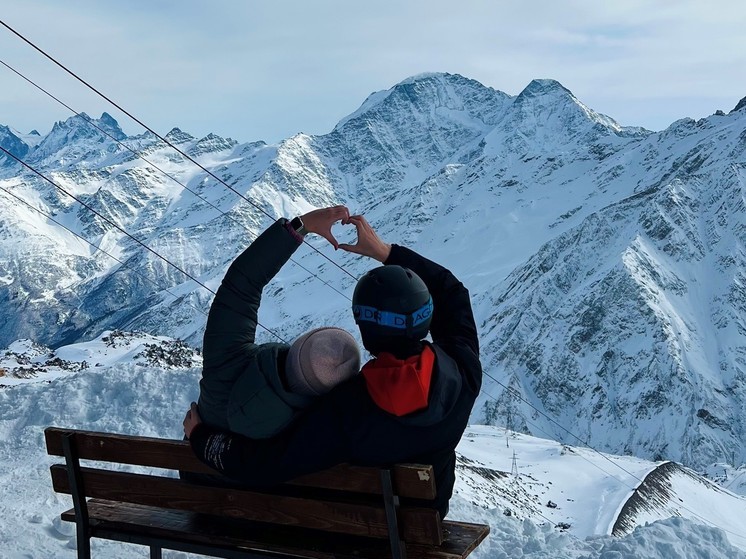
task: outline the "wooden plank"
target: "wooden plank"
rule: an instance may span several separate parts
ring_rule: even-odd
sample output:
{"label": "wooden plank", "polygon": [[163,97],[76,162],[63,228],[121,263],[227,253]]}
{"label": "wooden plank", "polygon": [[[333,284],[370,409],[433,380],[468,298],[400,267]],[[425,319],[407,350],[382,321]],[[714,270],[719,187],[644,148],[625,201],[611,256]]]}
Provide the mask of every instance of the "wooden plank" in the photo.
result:
{"label": "wooden plank", "polygon": [[[294,544],[305,544],[296,534],[277,541],[267,536],[272,533],[272,528],[268,531],[244,522],[185,511],[170,510],[138,505],[91,500],[88,507],[91,513],[92,537],[145,545],[150,545],[155,538],[171,543],[163,548],[221,557],[227,556],[231,557],[242,553],[264,555],[275,558],[279,555],[303,557],[310,559],[334,559],[333,554],[310,547],[304,549]],[[62,520],[75,522],[74,508],[62,514]],[[382,546],[384,541],[377,540]]]}
{"label": "wooden plank", "polygon": [[[49,427],[44,430],[48,454],[62,456],[62,437],[67,434],[74,434],[79,458],[82,459],[168,469],[218,476],[219,474],[198,460],[192,451],[188,441],[163,439]],[[292,485],[382,495],[379,468],[340,465],[328,470],[307,475],[288,482]],[[435,498],[436,491],[432,466],[402,464],[393,467],[394,488],[397,495],[406,498],[430,500]]]}
{"label": "wooden plank", "polygon": [[490,533],[490,529],[489,525],[470,523],[455,521],[443,521],[442,524],[447,548],[454,552],[458,552],[461,557],[465,557],[471,553]]}
{"label": "wooden plank", "polygon": [[[320,488],[355,492],[378,495],[382,495],[381,475],[378,468],[356,466],[343,464],[324,471],[306,475],[289,481],[289,485]],[[433,500],[437,494],[432,466],[428,465],[408,464],[397,464],[391,469],[395,494],[401,497],[424,500]]]}
{"label": "wooden plank", "polygon": [[[91,500],[88,505],[95,536],[146,544],[144,540],[150,537],[169,539],[182,544],[195,544],[262,554],[286,554],[313,559],[327,559],[344,557],[374,559],[390,559],[389,542],[341,535],[333,538],[315,531],[283,527],[274,527],[189,512],[96,500]],[[463,559],[481,542],[489,531],[489,526],[473,524],[447,522],[449,537],[440,547],[411,544],[406,545],[408,559]],[[62,520],[74,521],[74,509],[62,514]],[[174,548],[183,550],[184,545]]]}
{"label": "wooden plank", "polygon": [[68,434],[74,434],[79,459],[83,459],[184,471],[195,473],[216,475],[215,471],[198,460],[192,451],[188,441],[163,439],[106,433],[49,427],[44,430],[48,455],[62,456],[62,437]]}
{"label": "wooden plank", "polygon": [[[81,468],[86,496],[101,499],[183,510],[278,524],[295,526],[376,538],[388,538],[387,522],[383,506],[338,502],[268,494],[235,488],[193,485],[177,479],[86,468]],[[440,545],[443,536],[438,511],[426,508],[401,508],[400,513],[402,537],[405,541]],[[66,466],[54,465],[51,469],[54,491],[65,493],[70,492]]]}

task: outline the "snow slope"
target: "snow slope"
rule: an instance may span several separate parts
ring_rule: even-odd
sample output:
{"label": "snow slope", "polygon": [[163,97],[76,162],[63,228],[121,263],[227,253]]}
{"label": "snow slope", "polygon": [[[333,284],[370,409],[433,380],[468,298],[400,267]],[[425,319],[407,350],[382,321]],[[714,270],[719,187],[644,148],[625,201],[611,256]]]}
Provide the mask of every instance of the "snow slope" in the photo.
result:
{"label": "snow slope", "polygon": [[[609,535],[617,514],[635,487],[636,479],[657,468],[655,464],[628,457],[615,457],[518,434],[487,426],[469,427],[458,449],[459,456],[458,479],[449,517],[489,523],[493,532],[476,553],[476,558],[600,558],[679,557],[745,558],[746,539],[738,536],[737,520],[746,514],[746,500],[692,476],[688,485],[675,482],[665,503],[655,505],[646,515],[632,518],[628,534],[618,538]],[[149,344],[165,347],[164,355],[184,355],[183,349],[150,337],[119,333],[98,340],[62,348],[57,353],[73,361],[95,357],[101,365],[61,374],[39,370],[36,377],[20,380],[13,386],[0,386],[0,519],[0,548],[8,559],[76,557],[74,527],[60,522],[57,515],[71,506],[70,498],[52,492],[48,467],[54,460],[45,454],[43,429],[50,425],[175,438],[181,438],[181,420],[189,402],[196,398],[199,368],[155,367],[134,356]],[[113,559],[143,556],[143,548],[94,540],[94,553]],[[45,349],[15,346],[4,362],[24,356],[34,359],[46,354]],[[687,510],[676,506],[679,498],[698,499],[701,514],[692,520]],[[511,475],[513,450],[517,455],[518,476]],[[184,558],[188,555],[171,551],[165,557]],[[710,526],[719,524],[727,531]]]}

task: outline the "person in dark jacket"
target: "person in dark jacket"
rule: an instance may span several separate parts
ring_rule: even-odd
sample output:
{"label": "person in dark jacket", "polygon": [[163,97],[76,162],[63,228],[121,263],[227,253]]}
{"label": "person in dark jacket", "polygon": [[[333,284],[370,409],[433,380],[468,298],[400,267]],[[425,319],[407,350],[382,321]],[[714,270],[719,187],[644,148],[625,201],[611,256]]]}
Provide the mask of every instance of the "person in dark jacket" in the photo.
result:
{"label": "person in dark jacket", "polygon": [[268,438],[282,431],[319,396],[327,392],[334,386],[358,374],[360,366],[360,353],[354,337],[342,329],[326,327],[307,332],[289,345],[282,343],[255,344],[257,317],[263,289],[300,245],[306,232],[322,235],[337,248],[338,244],[331,232],[332,223],[347,219],[350,215],[344,205],[313,211],[291,221],[281,218],[260,235],[229,267],[210,309],[203,342],[203,371],[200,383],[199,409],[204,421],[214,427],[228,430],[256,439]]}
{"label": "person in dark jacket", "polygon": [[[193,403],[184,420],[184,430],[197,457],[223,474],[252,486],[272,485],[344,462],[369,466],[386,466],[400,462],[433,464],[437,488],[436,507],[445,517],[455,481],[455,449],[464,431],[481,385],[482,374],[477,333],[467,289],[445,268],[404,247],[384,243],[362,216],[352,216],[342,221],[356,226],[359,241],[353,245],[338,245],[343,249],[373,258],[385,264],[360,278],[353,297],[353,309],[365,346],[376,357],[363,367],[363,373],[316,400],[305,414],[283,432],[267,440],[257,441],[201,422],[198,407]],[[423,340],[429,329],[433,342]]]}

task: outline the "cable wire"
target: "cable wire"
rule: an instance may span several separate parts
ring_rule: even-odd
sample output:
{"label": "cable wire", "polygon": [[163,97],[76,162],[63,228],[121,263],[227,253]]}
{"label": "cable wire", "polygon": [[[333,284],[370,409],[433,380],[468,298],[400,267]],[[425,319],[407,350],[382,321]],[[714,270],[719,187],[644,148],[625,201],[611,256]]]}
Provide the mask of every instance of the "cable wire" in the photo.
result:
{"label": "cable wire", "polygon": [[[175,145],[166,138],[159,134],[146,124],[64,65],[24,36],[0,19],[0,24],[60,68],[108,102],[159,139],[189,161],[201,169],[210,176],[240,197],[266,216],[273,220],[276,218],[205,167]],[[305,240],[303,242],[309,247],[353,279],[357,280],[358,278]]]}
{"label": "cable wire", "polygon": [[599,451],[597,451],[591,446],[589,442],[576,435],[553,419],[547,414],[536,407],[530,402],[521,396],[519,392],[514,389],[508,387],[485,371],[483,371],[483,374],[508,391],[510,395],[517,398],[529,406],[535,411],[544,417],[563,431],[570,435],[582,444],[583,446],[595,451],[606,460],[613,464],[627,474],[642,482],[639,478],[621,466],[615,463],[605,455]]}
{"label": "cable wire", "polygon": [[[123,265],[118,271],[124,270],[127,265],[126,261],[120,259],[99,246],[93,243],[81,235],[54,218],[52,215],[34,206],[24,199],[5,188],[0,185],[0,190],[12,197],[67,231],[87,244],[97,251],[102,253]],[[175,300],[182,298],[169,290],[158,285],[156,281],[135,269],[129,268],[130,271],[155,286],[157,290],[162,290],[174,297]],[[208,313],[198,307],[187,302],[192,308],[207,317]]]}
{"label": "cable wire", "polygon": [[[637,488],[627,484],[624,480],[620,479],[610,472],[581,454],[574,454],[585,461],[608,476],[614,479],[632,491],[633,491]],[[524,417],[521,418],[532,428],[532,433],[537,431],[547,436],[547,440],[555,441],[554,436],[537,424]],[[496,402],[499,402],[496,398],[488,393],[484,390],[480,388],[480,392],[488,398]],[[506,431],[513,431],[505,427],[504,427]],[[588,449],[593,450],[589,446]]]}
{"label": "cable wire", "polygon": [[[240,222],[234,217],[228,213],[223,211],[217,206],[181,182],[172,175],[148,159],[140,152],[132,148],[111,134],[110,132],[99,126],[91,119],[82,113],[76,110],[45,89],[23,74],[19,71],[0,59],[0,64],[4,66],[76,115],[137,157],[147,163],[180,186],[204,202],[217,211],[222,216],[226,217],[246,230],[253,233],[245,224]],[[290,257],[290,261],[297,265],[308,273],[313,277],[320,281],[349,301],[351,301],[350,297],[346,295],[333,286],[327,281],[323,279],[317,274],[294,259]]]}
{"label": "cable wire", "polygon": [[[151,248],[128,232],[123,228],[99,212],[94,208],[47,177],[37,170],[0,145],[0,150],[15,160],[29,170],[65,194],[73,199],[110,225],[125,235],[146,250],[158,258],[162,260],[212,294],[216,296],[216,292],[208,287],[191,274],[169,260]],[[283,342],[289,343],[278,334],[272,330],[257,322],[258,325],[268,332],[272,334]]]}
{"label": "cable wire", "polygon": [[[484,370],[483,374],[501,386],[511,394],[526,404],[535,411],[547,419],[552,423],[582,443],[584,447],[594,452],[610,463],[630,476],[641,484],[645,481],[610,459],[610,458],[590,445],[587,441],[585,441],[560,424],[520,395],[516,390],[508,387],[496,379]],[[729,534],[742,539],[746,539],[745,535],[735,533],[708,520],[686,506],[682,502],[675,505],[686,511],[696,518],[706,524],[717,528]],[[612,478],[622,483],[628,488],[636,492],[639,487],[631,488],[628,485],[599,466],[596,466],[602,471],[606,473]],[[497,399],[482,390],[483,393],[497,402]]]}

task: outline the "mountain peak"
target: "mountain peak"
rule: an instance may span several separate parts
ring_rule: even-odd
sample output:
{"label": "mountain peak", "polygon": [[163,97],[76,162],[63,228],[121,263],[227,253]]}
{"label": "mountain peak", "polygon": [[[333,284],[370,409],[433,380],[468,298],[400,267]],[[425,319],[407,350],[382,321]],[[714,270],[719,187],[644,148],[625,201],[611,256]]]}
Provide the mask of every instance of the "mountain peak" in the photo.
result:
{"label": "mountain peak", "polygon": [[[617,135],[638,137],[648,133],[641,128],[624,128],[612,118],[592,110],[575,97],[573,93],[559,82],[553,79],[533,79],[514,100],[517,118],[525,123],[531,128],[535,128],[537,122],[542,122],[542,128],[549,133],[549,137],[556,134],[558,130],[579,132],[586,129],[589,124],[593,129],[589,138],[593,140],[598,134],[612,133]],[[542,119],[554,118],[557,128],[549,125],[549,121]],[[543,117],[537,121],[537,114]]]}
{"label": "mountain peak", "polygon": [[103,112],[100,118],[94,122],[96,126],[110,135],[117,140],[123,140],[128,136],[124,133],[116,120],[109,114],[107,112]]}
{"label": "mountain peak", "polygon": [[540,96],[550,94],[555,94],[560,93],[574,98],[573,94],[559,82],[553,79],[533,79],[518,96],[518,98],[527,98]]}
{"label": "mountain peak", "polygon": [[[0,124],[0,146],[7,150],[13,155],[21,159],[25,157],[29,150],[29,146],[8,127]],[[9,157],[4,153],[0,153],[0,166],[7,165],[14,165],[16,161]]]}
{"label": "mountain peak", "polygon": [[79,156],[87,153],[89,149],[99,150],[101,145],[112,140],[119,141],[126,138],[126,134],[120,129],[118,123],[105,112],[100,119],[93,119],[85,113],[78,113],[63,121],[59,121],[55,123],[50,133],[43,138],[36,147],[32,156],[34,160],[38,160],[60,154],[62,149],[68,153],[67,158],[70,159],[70,153],[75,152]]}
{"label": "mountain peak", "polygon": [[193,136],[177,127],[175,127],[167,133],[165,137],[168,141],[174,144],[179,144],[195,140]]}
{"label": "mountain peak", "polygon": [[103,112],[99,120],[107,124],[112,125],[118,126],[118,122],[108,113],[107,112]]}
{"label": "mountain peak", "polygon": [[414,83],[422,81],[437,79],[441,79],[444,77],[450,76],[451,75],[446,73],[432,72],[422,72],[424,73],[417,74],[404,79],[394,86],[395,87],[402,85]]}
{"label": "mountain peak", "polygon": [[[126,136],[120,128],[116,120],[107,113],[103,113],[100,119],[91,118],[87,113],[81,112],[69,117],[63,121],[57,121],[52,128],[50,135],[64,133],[66,134],[79,132],[84,137],[92,137],[97,136],[99,132],[104,131],[120,140]],[[100,129],[97,132],[96,128]]]}
{"label": "mountain peak", "polygon": [[341,120],[334,129],[340,130],[348,123],[363,116],[367,119],[374,115],[397,118],[406,113],[415,112],[431,118],[440,110],[462,112],[484,122],[492,122],[494,116],[508,96],[476,81],[457,74],[431,72],[419,74],[406,78],[389,89],[371,93],[358,110]]}

